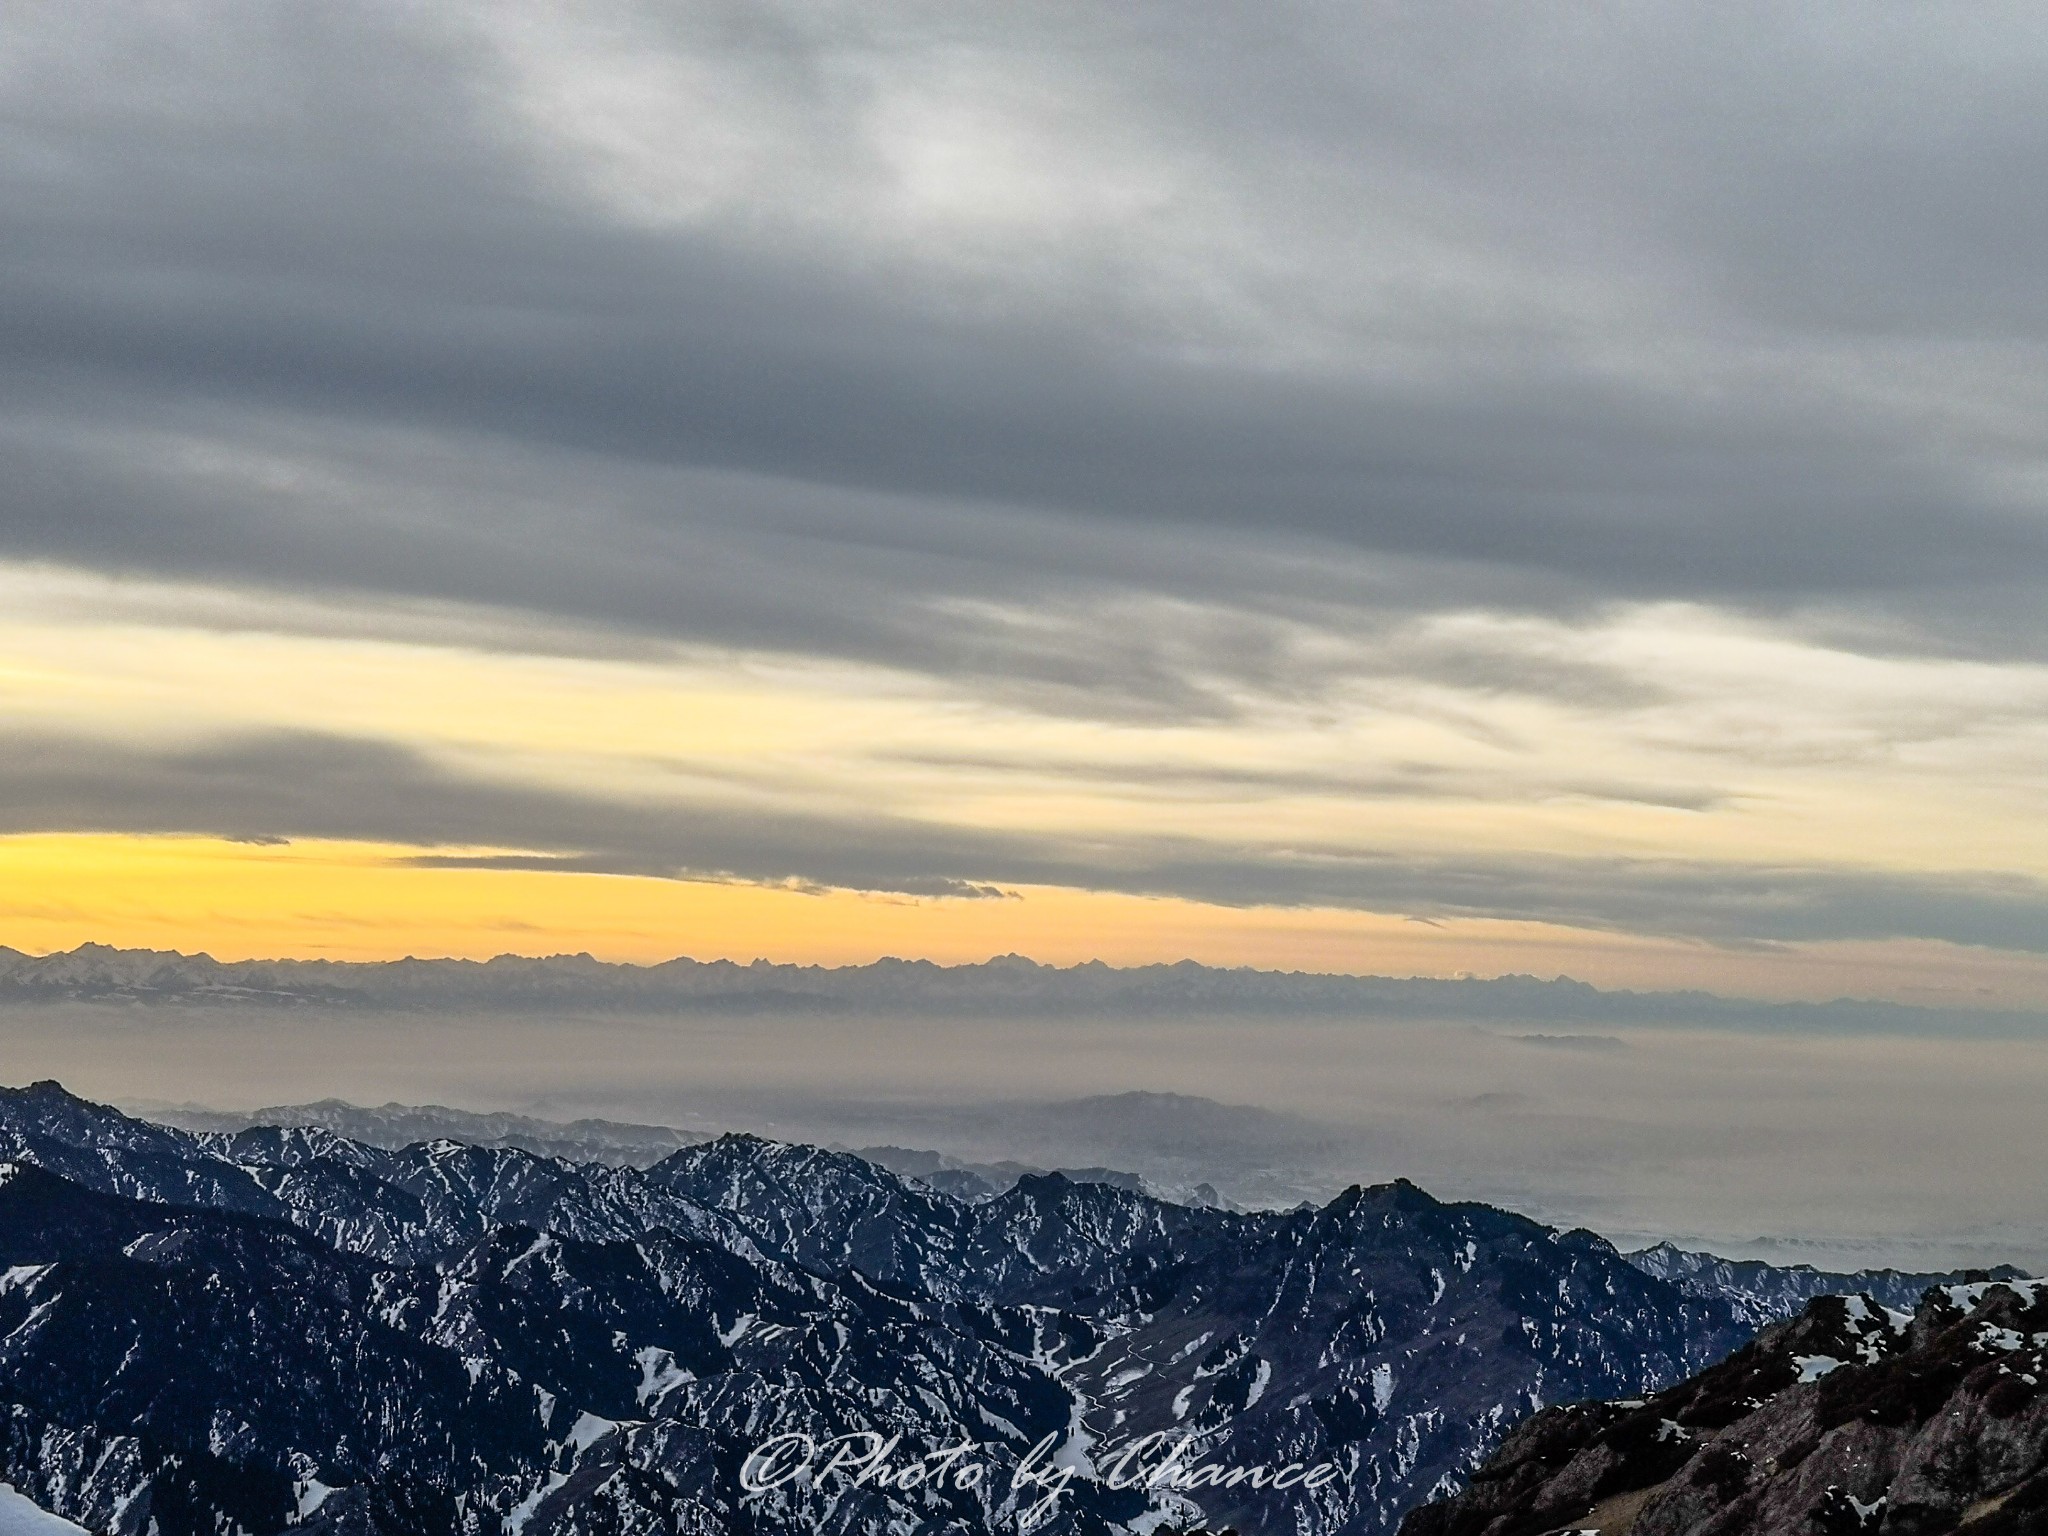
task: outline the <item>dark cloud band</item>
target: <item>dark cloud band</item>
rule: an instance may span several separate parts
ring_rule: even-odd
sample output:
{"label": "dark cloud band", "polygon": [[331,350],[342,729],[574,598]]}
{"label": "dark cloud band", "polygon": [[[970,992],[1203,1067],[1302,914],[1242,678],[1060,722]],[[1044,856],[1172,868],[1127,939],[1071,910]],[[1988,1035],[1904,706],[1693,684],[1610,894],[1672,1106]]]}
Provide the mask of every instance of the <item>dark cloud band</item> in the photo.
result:
{"label": "dark cloud band", "polygon": [[[624,218],[537,128],[505,61],[513,19],[436,29],[373,9],[289,21],[224,3],[139,43],[110,18],[23,12],[0,149],[0,408],[7,420],[0,554],[268,585],[459,599],[688,638],[902,660],[919,648],[875,617],[999,597],[1037,603],[1116,587],[1261,609],[1276,583],[1244,550],[1401,567],[1401,597],[1354,580],[1361,608],[1680,597],[1776,609],[1831,604],[1842,633],[1922,648],[2035,651],[2020,594],[2048,570],[2035,478],[2048,442],[2014,425],[2048,327],[2033,269],[2048,125],[2027,104],[2048,60],[2019,39],[1983,57],[1932,12],[1871,38],[1859,11],[1801,7],[1770,25],[1657,11],[1596,37],[1485,6],[1446,6],[1390,24],[1316,4],[1218,14],[1222,52],[1162,12],[1103,29],[1008,10],[948,20],[933,41],[1012,63],[1208,194],[1099,229],[1056,205],[993,260],[947,255],[946,231],[891,226],[905,192],[872,134],[892,102],[931,88],[930,16],[881,10],[857,37],[789,11],[746,26],[697,7],[613,8],[642,56],[731,81],[730,125],[682,112],[673,159],[739,154],[713,132],[759,129],[768,165],[738,201],[667,221]],[[1214,702],[1171,661],[1115,695],[1126,708],[1201,713]],[[1044,146],[1081,200],[1098,157],[1080,118]],[[873,66],[861,91],[830,91],[849,49]],[[1006,653],[988,671],[1031,679],[1032,658]]]}
{"label": "dark cloud band", "polygon": [[756,882],[932,896],[991,897],[1029,884],[1179,898],[1230,906],[1327,907],[1438,919],[1511,919],[1747,947],[1773,943],[1906,938],[2048,953],[2048,885],[1994,873],[1902,874],[1862,869],[1499,855],[1459,859],[1406,857],[1331,846],[1276,850],[1163,839],[1030,839],[889,817],[777,813],[709,800],[623,801],[483,776],[436,762],[392,742],[280,733],[160,752],[74,738],[12,738],[0,747],[0,832],[195,834],[257,843],[315,837],[413,846],[413,864]]}

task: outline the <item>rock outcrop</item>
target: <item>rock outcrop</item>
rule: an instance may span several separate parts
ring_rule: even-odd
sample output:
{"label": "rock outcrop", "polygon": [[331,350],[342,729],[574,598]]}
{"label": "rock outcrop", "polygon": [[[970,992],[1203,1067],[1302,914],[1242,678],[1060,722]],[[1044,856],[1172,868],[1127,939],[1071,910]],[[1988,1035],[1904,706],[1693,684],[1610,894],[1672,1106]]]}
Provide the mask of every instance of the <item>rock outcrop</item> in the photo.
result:
{"label": "rock outcrop", "polygon": [[1554,1407],[1521,1425],[1457,1497],[1417,1508],[1403,1523],[1400,1536],[1541,1536],[1552,1531],[1625,1536],[2039,1536],[2048,1533],[2048,1396],[2041,1391],[2048,1348],[2048,1281],[1986,1280],[1931,1287],[1911,1314],[1890,1310],[1865,1295],[1818,1297],[1800,1316],[1770,1329],[1723,1363],[1648,1399]]}

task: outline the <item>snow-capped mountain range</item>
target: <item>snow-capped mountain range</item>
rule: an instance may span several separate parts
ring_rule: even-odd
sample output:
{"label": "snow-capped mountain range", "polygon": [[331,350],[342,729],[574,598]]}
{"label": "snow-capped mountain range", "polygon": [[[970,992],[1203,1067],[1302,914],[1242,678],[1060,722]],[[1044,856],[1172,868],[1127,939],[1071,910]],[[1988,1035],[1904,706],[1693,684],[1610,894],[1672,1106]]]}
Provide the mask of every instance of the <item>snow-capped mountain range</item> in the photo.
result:
{"label": "snow-capped mountain range", "polygon": [[[1409,978],[1208,967],[1193,961],[1118,967],[1095,960],[1060,968],[1013,954],[958,966],[892,958],[841,967],[677,958],[648,966],[600,961],[588,954],[367,962],[268,959],[222,962],[204,955],[88,944],[38,957],[0,945],[0,1002],[96,1001],[229,1006],[541,1010],[567,1007],[609,1010],[981,1015],[1021,1017],[1030,1015],[1236,1013],[1555,1021],[1576,1026],[1606,1020],[1639,1025],[1666,1022],[1813,1027],[1920,1027],[1950,1015],[1911,1005],[1852,999],[1823,1002],[1765,1002],[1692,991],[1646,993],[1604,990],[1567,977]],[[1980,1026],[2039,1027],[2039,1016],[1978,1009],[1968,1015]]]}
{"label": "snow-capped mountain range", "polygon": [[[848,1154],[736,1135],[682,1148],[647,1169],[443,1140],[376,1148],[317,1126],[196,1132],[149,1124],[42,1083],[0,1094],[0,1480],[89,1531],[177,1536],[222,1530],[405,1533],[989,1531],[1020,1528],[1019,1467],[1070,1474],[1037,1530],[1110,1533],[1203,1523],[1324,1536],[1387,1532],[1418,1502],[1453,1491],[1518,1421],[1548,1402],[1652,1393],[1709,1364],[1837,1278],[1658,1250],[1633,1260],[1588,1231],[1562,1232],[1484,1205],[1441,1203],[1402,1180],[1282,1213],[1174,1205],[1134,1189],[1043,1174],[969,1201]],[[988,1475],[899,1486],[827,1478],[746,1495],[738,1475],[749,1450],[784,1432],[897,1436],[909,1456],[967,1444]],[[1208,1489],[1177,1495],[1107,1486],[1105,1458],[1150,1430],[1187,1436],[1190,1462],[1332,1464],[1339,1474],[1313,1490]],[[1856,1279],[1896,1307],[1940,1277],[1885,1274]]]}

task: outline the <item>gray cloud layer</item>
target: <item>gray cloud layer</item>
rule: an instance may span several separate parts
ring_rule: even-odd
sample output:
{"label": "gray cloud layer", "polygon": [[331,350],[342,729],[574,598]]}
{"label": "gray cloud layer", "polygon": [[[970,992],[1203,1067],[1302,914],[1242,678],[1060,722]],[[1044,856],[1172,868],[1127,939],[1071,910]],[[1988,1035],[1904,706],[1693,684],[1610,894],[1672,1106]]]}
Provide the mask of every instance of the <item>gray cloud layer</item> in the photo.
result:
{"label": "gray cloud layer", "polygon": [[[2020,599],[2048,570],[2041,497],[2039,242],[2048,120],[2037,108],[2048,46],[2027,9],[1653,8],[1597,21],[1515,8],[1267,6],[1184,11],[883,7],[852,17],[710,4],[616,12],[621,53],[715,85],[651,130],[656,165],[736,176],[738,193],[673,219],[625,217],[590,190],[609,173],[562,148],[606,95],[579,97],[537,129],[516,8],[438,25],[381,5],[286,12],[223,4],[143,19],[25,7],[10,18],[0,175],[0,460],[12,490],[0,515],[0,552],[98,567],[477,600],[669,635],[915,661],[977,643],[987,673],[1071,684],[1059,657],[943,614],[945,600],[1177,590],[1256,610],[1301,598],[1300,558],[1349,550],[1325,595],[1374,612],[1491,597],[1525,605],[1663,596],[1835,608],[1897,645],[2031,648]],[[912,217],[906,156],[1009,133],[1044,161],[1049,210],[994,223]],[[1115,707],[1203,708],[1176,655],[1089,662]],[[923,135],[884,127],[937,95],[949,112]]]}
{"label": "gray cloud layer", "polygon": [[1734,944],[1910,937],[2031,952],[2048,952],[2048,886],[1997,876],[1911,877],[1823,867],[1719,866],[1658,860],[1406,857],[1342,847],[1223,847],[1157,838],[1102,839],[1086,843],[963,830],[882,815],[836,817],[739,807],[714,801],[626,801],[484,778],[387,742],[279,733],[162,752],[66,737],[17,737],[0,744],[0,832],[190,833],[259,842],[298,838],[354,839],[419,847],[418,864],[785,882],[922,895],[998,895],[1005,886],[1043,884],[1192,899],[1229,905],[1326,906],[1413,916],[1533,919],[1594,929]]}

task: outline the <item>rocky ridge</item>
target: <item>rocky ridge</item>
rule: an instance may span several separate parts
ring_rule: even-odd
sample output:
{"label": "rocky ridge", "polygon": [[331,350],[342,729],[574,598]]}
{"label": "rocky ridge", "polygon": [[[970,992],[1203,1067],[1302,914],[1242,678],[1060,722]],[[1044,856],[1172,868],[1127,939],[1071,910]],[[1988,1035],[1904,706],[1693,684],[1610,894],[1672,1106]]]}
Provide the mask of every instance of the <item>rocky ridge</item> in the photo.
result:
{"label": "rocky ridge", "polygon": [[2048,1281],[1987,1280],[1931,1287],[1912,1312],[1896,1310],[1867,1295],[1822,1296],[1707,1372],[1648,1398],[1550,1408],[1518,1428],[1459,1496],[1416,1509],[1401,1525],[1401,1536],[1535,1536],[1558,1531],[1620,1536],[2043,1536],[2048,1518]]}

